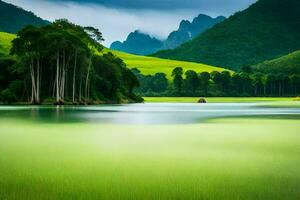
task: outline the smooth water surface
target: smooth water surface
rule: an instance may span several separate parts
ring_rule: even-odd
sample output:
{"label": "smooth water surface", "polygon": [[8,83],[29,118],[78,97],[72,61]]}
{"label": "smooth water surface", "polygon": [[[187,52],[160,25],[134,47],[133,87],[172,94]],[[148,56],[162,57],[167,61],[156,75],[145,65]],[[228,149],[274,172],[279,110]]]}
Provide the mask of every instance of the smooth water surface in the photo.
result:
{"label": "smooth water surface", "polygon": [[0,106],[0,118],[13,118],[28,119],[47,122],[81,122],[92,123],[127,124],[193,124],[202,122],[209,119],[227,117],[245,117],[249,116],[264,117],[270,117],[274,116],[279,117],[293,116],[300,115],[300,108],[275,108],[262,106],[266,104],[256,103],[215,103],[209,104],[175,103],[149,103],[145,104],[113,105],[91,106],[84,107],[82,106],[75,107],[71,106],[30,106],[26,107],[18,106]]}

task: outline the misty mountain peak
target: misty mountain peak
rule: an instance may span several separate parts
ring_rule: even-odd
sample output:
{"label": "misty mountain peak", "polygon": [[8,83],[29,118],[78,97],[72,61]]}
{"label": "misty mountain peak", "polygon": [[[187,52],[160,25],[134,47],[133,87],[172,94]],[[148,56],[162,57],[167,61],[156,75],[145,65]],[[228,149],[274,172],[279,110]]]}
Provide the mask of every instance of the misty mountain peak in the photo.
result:
{"label": "misty mountain peak", "polygon": [[213,18],[204,14],[200,14],[190,22],[189,20],[181,20],[178,30],[171,32],[168,37],[165,41],[161,41],[149,35],[138,30],[130,33],[127,38],[123,43],[118,41],[113,43],[110,48],[116,50],[124,51],[130,53],[141,55],[145,55],[154,53],[159,50],[168,49],[172,49],[192,39],[206,30],[210,28],[219,22],[224,20],[226,17],[221,17]]}

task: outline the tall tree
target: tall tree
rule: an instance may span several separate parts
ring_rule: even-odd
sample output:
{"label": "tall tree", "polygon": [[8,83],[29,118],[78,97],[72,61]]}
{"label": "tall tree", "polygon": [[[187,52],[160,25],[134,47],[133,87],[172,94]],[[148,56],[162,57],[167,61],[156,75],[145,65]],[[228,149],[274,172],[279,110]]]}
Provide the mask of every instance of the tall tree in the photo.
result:
{"label": "tall tree", "polygon": [[29,72],[30,77],[31,81],[31,104],[40,104],[40,97],[41,75],[41,62],[43,55],[43,49],[42,34],[41,30],[32,26],[28,26],[20,31],[17,38],[12,42],[13,46],[11,50],[11,54],[15,54],[20,58],[20,62],[27,63],[23,66],[25,72]]}
{"label": "tall tree", "polygon": [[200,84],[202,87],[205,95],[209,94],[208,93],[208,89],[210,82],[211,77],[209,73],[207,72],[202,72],[201,74],[200,72],[199,78]]}
{"label": "tall tree", "polygon": [[177,67],[175,68],[174,68],[172,72],[173,82],[175,88],[178,93],[181,93],[182,89],[183,79],[182,75],[183,77],[183,68],[181,67]]}
{"label": "tall tree", "polygon": [[195,71],[191,70],[189,70],[185,72],[185,84],[187,88],[187,91],[191,91],[192,93],[193,95],[197,89],[198,89],[200,85],[200,81],[199,80],[198,75]]}

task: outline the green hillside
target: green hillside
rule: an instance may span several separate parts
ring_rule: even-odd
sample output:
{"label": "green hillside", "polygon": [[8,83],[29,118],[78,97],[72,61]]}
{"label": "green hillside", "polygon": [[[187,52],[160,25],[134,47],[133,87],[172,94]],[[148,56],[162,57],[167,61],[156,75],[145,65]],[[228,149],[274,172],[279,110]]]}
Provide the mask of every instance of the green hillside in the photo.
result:
{"label": "green hillside", "polygon": [[294,74],[300,74],[300,50],[298,51],[297,51],[287,55],[273,60],[267,61],[264,62],[253,67],[256,69],[263,72],[268,73],[275,73]]}
{"label": "green hillside", "polygon": [[[172,70],[176,67],[180,66],[184,68],[184,70],[193,70],[199,72],[205,71],[209,72],[214,71],[224,71],[225,69],[197,63],[186,62],[171,60],[156,58],[143,56],[139,56],[113,50],[105,49],[104,52],[111,52],[121,58],[126,63],[129,68],[138,68],[144,75],[153,74],[160,72],[166,73],[170,77]],[[0,52],[8,54],[10,46],[10,42],[15,36],[12,34],[0,32]]]}
{"label": "green hillside", "polygon": [[249,66],[279,57],[300,49],[300,0],[259,0],[247,9],[234,15],[205,32],[190,42],[186,43],[174,50],[170,50],[158,52],[154,56],[165,58],[189,61],[205,63],[216,66],[221,66],[233,69],[238,69],[243,66]]}
{"label": "green hillside", "polygon": [[15,37],[15,35],[7,33],[1,32],[0,33],[0,55],[5,55],[9,54],[10,46],[11,46],[11,42]]}
{"label": "green hillside", "polygon": [[17,32],[24,27],[28,25],[41,26],[43,26],[48,24],[51,23],[38,17],[33,13],[25,10],[19,7],[12,4],[10,4],[0,0],[0,31],[4,32],[15,33]]}
{"label": "green hillside", "polygon": [[107,49],[106,51],[109,51],[121,58],[126,63],[129,68],[138,68],[142,73],[146,75],[150,74],[152,75],[156,73],[161,72],[167,74],[168,78],[170,78],[172,70],[176,67],[181,66],[185,71],[189,70],[193,70],[197,72],[201,72],[205,71],[209,72],[216,71],[224,71],[225,69],[208,65],[197,63],[172,60],[156,58],[152,57],[143,56],[139,56],[122,52]]}

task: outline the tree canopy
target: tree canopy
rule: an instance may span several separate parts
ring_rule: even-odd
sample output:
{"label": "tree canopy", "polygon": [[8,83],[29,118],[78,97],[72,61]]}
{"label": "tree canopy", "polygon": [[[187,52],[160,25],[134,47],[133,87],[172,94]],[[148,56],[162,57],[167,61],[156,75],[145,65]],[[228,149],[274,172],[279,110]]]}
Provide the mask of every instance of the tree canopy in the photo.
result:
{"label": "tree canopy", "polygon": [[[137,79],[134,75],[126,66],[122,60],[110,53],[101,55],[104,46],[100,45],[103,40],[102,34],[99,30],[92,27],[82,27],[71,23],[64,19],[55,21],[55,22],[49,25],[41,27],[28,26],[18,32],[17,38],[12,41],[11,55],[16,56],[16,63],[10,67],[22,78],[27,92],[27,98],[33,104],[39,104],[46,100],[52,99],[55,104],[62,104],[69,102],[75,104],[82,103],[86,104],[98,101],[104,101],[119,102],[123,100],[128,101],[138,101],[142,100],[133,94],[133,89],[139,85]],[[20,97],[16,98],[21,101]]]}

